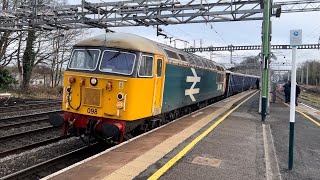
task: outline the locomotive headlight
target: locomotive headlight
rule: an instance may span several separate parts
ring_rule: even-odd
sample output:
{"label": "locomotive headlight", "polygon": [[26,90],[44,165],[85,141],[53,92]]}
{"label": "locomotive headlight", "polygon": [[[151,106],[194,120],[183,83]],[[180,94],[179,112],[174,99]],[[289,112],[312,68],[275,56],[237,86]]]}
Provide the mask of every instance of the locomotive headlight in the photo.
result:
{"label": "locomotive headlight", "polygon": [[68,79],[68,80],[71,85],[75,83],[76,79],[74,76],[70,76]]}
{"label": "locomotive headlight", "polygon": [[97,78],[92,77],[91,79],[90,77],[90,83],[92,86],[96,86],[98,82]]}
{"label": "locomotive headlight", "polygon": [[116,104],[116,107],[119,109],[123,108],[123,103],[120,101],[119,100]]}
{"label": "locomotive headlight", "polygon": [[117,96],[117,97],[119,101],[123,100],[123,96],[124,97],[122,93],[119,93]]}
{"label": "locomotive headlight", "polygon": [[106,90],[111,91],[112,89],[112,82],[110,81],[108,81],[106,85]]}

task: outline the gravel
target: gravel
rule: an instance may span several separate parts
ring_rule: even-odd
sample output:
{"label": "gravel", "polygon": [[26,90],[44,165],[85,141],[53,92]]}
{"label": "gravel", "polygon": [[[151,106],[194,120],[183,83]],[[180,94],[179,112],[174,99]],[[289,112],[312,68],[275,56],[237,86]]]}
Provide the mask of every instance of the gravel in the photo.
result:
{"label": "gravel", "polygon": [[73,137],[71,138],[65,139],[55,143],[45,146],[40,147],[35,149],[18,154],[13,155],[0,159],[0,177],[7,175],[26,168],[37,164],[48,160],[66,153],[80,148],[86,146],[80,139],[81,138]]}
{"label": "gravel", "polygon": [[40,98],[41,99],[33,98],[21,98],[15,97],[12,97],[8,98],[0,98],[0,107],[16,105],[29,104],[31,103],[46,102],[58,101],[62,99],[60,98],[53,99],[47,98],[42,99]]}
{"label": "gravel", "polygon": [[0,119],[11,117],[23,115],[25,115],[37,113],[51,111],[57,110],[61,110],[61,105],[55,105],[51,107],[39,108],[32,109],[20,111],[12,112],[6,112],[0,113]]}
{"label": "gravel", "polygon": [[6,136],[10,135],[24,132],[33,130],[34,129],[38,129],[43,127],[47,127],[50,126],[49,120],[45,121],[47,122],[36,122],[32,124],[28,125],[22,125],[21,127],[11,128],[3,128],[0,132],[0,137]]}
{"label": "gravel", "polygon": [[49,139],[60,136],[60,134],[61,130],[56,128],[52,129],[50,129],[43,131],[26,135],[20,136],[13,139],[10,138],[10,139],[1,140],[0,147],[0,152],[3,152],[8,150],[9,149],[18,148],[26,145],[36,143],[34,142],[39,142],[44,140]]}

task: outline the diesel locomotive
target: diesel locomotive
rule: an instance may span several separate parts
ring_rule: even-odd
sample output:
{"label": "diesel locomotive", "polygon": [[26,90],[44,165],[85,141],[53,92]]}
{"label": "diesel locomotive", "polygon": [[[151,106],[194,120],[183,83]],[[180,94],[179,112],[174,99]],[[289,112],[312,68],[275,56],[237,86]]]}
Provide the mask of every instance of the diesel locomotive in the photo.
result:
{"label": "diesel locomotive", "polygon": [[[64,84],[62,108],[64,112],[64,117],[56,115],[50,117],[50,123],[54,126],[62,126],[62,135],[90,136],[102,141],[114,143],[121,143],[130,132],[147,131],[216,101],[239,92],[239,88],[243,91],[253,87],[258,77],[227,72],[223,66],[197,55],[184,52],[178,49],[135,35],[124,33],[109,33],[84,40],[74,46],[71,57],[64,75]],[[242,77],[241,82],[241,89],[234,80],[238,75]]]}

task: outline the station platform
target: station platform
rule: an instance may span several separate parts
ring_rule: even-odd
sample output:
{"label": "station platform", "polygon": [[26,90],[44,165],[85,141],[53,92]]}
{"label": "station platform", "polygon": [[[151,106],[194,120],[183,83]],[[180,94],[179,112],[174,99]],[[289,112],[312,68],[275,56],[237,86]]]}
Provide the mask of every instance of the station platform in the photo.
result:
{"label": "station platform", "polygon": [[[320,177],[319,165],[320,161],[320,143],[319,139],[320,135],[318,120],[312,116],[308,116],[305,111],[305,116],[297,111],[295,159],[294,172],[287,171],[289,124],[289,108],[281,101],[271,104],[270,115],[265,123],[261,122],[261,118],[258,113],[259,95],[258,91],[247,91],[216,103],[140,136],[132,139],[78,163],[46,177],[43,179],[108,179],[112,180],[125,179],[316,179]],[[307,116],[313,120],[308,119]]]}

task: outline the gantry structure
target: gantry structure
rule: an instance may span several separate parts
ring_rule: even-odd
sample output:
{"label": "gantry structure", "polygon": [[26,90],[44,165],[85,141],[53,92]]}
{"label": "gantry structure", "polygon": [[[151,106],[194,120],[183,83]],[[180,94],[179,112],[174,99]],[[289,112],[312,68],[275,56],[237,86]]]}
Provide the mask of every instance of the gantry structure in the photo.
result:
{"label": "gantry structure", "polygon": [[[144,26],[167,25],[197,23],[237,21],[262,20],[263,18],[264,0],[196,0],[143,0],[121,1],[97,3],[92,3],[82,0],[80,4],[74,5],[50,6],[51,5],[37,4],[38,0],[30,0],[31,4],[22,6],[15,9],[5,10],[0,11],[0,31],[20,31],[33,29],[40,30],[72,29],[87,28],[100,28],[108,30],[113,27]],[[320,0],[301,0],[299,1],[288,1],[271,3],[271,16],[278,16],[282,13],[316,11],[320,11]]]}
{"label": "gantry structure", "polygon": [[[193,47],[181,49],[184,50],[182,51],[194,53],[197,52],[204,52],[223,51],[234,51],[253,50],[261,50],[263,46],[259,45],[254,45],[240,46],[228,45],[230,46],[212,47],[213,46],[197,48]],[[299,45],[298,44],[297,49],[320,49],[320,44],[305,44],[301,45]],[[288,45],[272,45],[270,46],[271,50],[287,50],[292,49],[292,46]]]}

